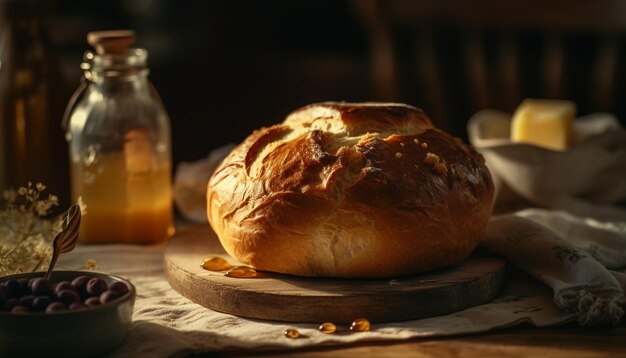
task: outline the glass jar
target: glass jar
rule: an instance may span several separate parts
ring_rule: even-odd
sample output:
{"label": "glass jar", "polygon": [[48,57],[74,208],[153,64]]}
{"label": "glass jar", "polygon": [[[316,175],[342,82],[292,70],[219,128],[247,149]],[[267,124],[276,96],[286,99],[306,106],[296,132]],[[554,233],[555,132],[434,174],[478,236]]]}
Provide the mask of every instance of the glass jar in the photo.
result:
{"label": "glass jar", "polygon": [[161,242],[173,233],[172,191],[171,178],[171,146],[169,118],[156,92],[148,80],[147,50],[138,48],[129,48],[120,53],[102,53],[86,52],[81,67],[84,72],[83,83],[68,106],[66,138],[69,143],[72,196],[75,201],[79,196],[86,207],[86,213],[81,223],[80,240],[84,243],[152,243]]}

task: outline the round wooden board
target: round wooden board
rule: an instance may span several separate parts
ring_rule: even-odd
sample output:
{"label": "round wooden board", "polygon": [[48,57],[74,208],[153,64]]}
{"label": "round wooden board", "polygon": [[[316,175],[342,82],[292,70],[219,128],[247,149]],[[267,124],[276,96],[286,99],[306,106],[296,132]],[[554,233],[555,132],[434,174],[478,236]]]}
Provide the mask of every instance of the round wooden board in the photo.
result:
{"label": "round wooden board", "polygon": [[229,278],[218,272],[205,271],[200,265],[206,256],[221,256],[234,265],[239,263],[224,251],[218,239],[208,225],[190,227],[180,231],[168,243],[165,249],[165,271],[170,285],[182,295],[210,309],[243,317],[281,321],[318,323],[328,321],[339,323],[348,323],[359,317],[365,317],[374,322],[385,322],[402,321],[446,314],[488,302],[501,293],[505,282],[505,262],[501,259],[489,256],[472,256],[459,266],[414,276],[373,280],[353,279],[310,278],[263,272],[262,278]]}

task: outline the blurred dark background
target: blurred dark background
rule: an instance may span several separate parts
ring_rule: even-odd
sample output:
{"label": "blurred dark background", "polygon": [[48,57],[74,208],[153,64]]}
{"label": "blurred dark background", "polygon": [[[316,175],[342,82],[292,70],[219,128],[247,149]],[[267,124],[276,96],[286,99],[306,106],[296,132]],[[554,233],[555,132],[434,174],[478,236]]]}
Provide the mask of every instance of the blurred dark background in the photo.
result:
{"label": "blurred dark background", "polygon": [[70,82],[78,85],[82,52],[87,49],[85,34],[92,30],[132,28],[137,32],[137,45],[148,49],[150,56],[151,80],[160,94],[171,117],[174,161],[193,160],[206,156],[211,149],[232,142],[239,142],[256,128],[280,122],[291,111],[308,103],[327,100],[365,101],[376,99],[368,70],[368,35],[355,13],[350,2],[342,1],[129,1],[119,0],[95,1],[63,0],[58,3],[55,14],[51,19],[50,34],[64,65],[64,70]]}
{"label": "blurred dark background", "polygon": [[471,115],[483,107],[511,111],[526,97],[564,98],[576,101],[580,114],[609,110],[624,119],[626,113],[626,103],[621,100],[626,92],[624,38],[626,27],[626,2],[616,0],[584,1],[579,0],[471,1],[346,0],[255,1],[91,0],[58,0],[50,8],[47,31],[67,82],[72,89],[79,85],[81,54],[88,49],[85,38],[88,31],[111,29],[135,29],[138,37],[137,45],[148,49],[150,55],[151,79],[161,96],[171,117],[174,162],[199,159],[218,146],[240,141],[254,129],[279,122],[291,111],[309,103],[328,100],[405,102],[425,109],[437,125],[465,139],[465,125]]}

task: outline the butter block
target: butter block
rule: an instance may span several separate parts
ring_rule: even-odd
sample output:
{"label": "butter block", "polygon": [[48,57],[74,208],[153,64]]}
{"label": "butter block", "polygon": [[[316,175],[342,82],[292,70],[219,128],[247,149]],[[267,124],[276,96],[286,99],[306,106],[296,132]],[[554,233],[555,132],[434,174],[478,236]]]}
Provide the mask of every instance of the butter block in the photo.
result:
{"label": "butter block", "polygon": [[576,114],[576,107],[574,103],[570,101],[560,100],[525,99],[520,105],[514,113],[511,125],[511,139],[515,142],[523,142],[555,150],[566,150],[571,141],[573,121]]}

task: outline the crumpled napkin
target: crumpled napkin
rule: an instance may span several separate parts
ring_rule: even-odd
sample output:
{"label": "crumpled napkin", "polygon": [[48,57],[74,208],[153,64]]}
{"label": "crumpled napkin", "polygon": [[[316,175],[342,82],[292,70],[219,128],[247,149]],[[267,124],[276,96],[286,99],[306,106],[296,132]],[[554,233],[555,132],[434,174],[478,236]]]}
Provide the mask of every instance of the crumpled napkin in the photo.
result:
{"label": "crumpled napkin", "polygon": [[206,191],[208,182],[212,174],[223,159],[234,148],[235,144],[229,144],[211,151],[206,158],[193,162],[181,162],[177,167],[174,182],[174,201],[181,214],[188,220],[195,223],[207,223]]}
{"label": "crumpled napkin", "polygon": [[600,113],[576,119],[574,123],[574,145],[566,151],[555,151],[528,144],[512,142],[509,138],[511,114],[492,110],[484,110],[475,114],[468,123],[468,132],[471,144],[485,157],[488,166],[493,175],[497,190],[497,204],[501,204],[505,201],[514,202],[524,199],[534,206],[557,210],[566,211],[578,216],[614,221],[626,221],[626,209],[617,207],[616,203],[626,203],[626,131],[613,115]]}
{"label": "crumpled napkin", "polygon": [[552,288],[554,302],[557,307],[575,313],[581,325],[618,324],[624,314],[624,293],[626,289],[626,274],[614,270],[626,268],[626,210],[617,205],[626,200],[626,131],[612,115],[600,113],[574,120],[573,146],[565,151],[555,151],[524,143],[515,143],[510,140],[511,114],[492,110],[484,110],[475,114],[468,123],[469,140],[484,157],[496,183],[496,204],[503,208],[514,208],[523,202],[549,209],[528,209],[509,214],[492,217],[481,246],[501,255]]}
{"label": "crumpled napkin", "polygon": [[558,307],[575,313],[581,325],[618,324],[624,314],[626,283],[626,274],[609,269],[626,267],[626,223],[601,222],[591,219],[582,219],[563,212],[552,212],[547,210],[529,209],[517,213],[493,217],[488,225],[485,236],[481,242],[482,246],[505,257],[513,263],[551,287],[554,292],[554,303]]}

